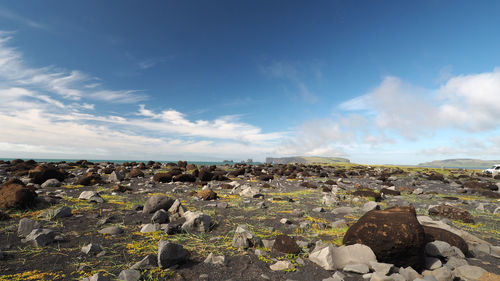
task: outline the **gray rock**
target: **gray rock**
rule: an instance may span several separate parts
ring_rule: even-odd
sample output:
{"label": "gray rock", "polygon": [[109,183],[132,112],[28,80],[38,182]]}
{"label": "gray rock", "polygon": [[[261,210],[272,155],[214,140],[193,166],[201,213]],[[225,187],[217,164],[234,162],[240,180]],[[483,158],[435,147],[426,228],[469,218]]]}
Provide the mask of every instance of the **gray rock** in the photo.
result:
{"label": "gray rock", "polygon": [[309,256],[309,260],[326,270],[335,270],[335,266],[333,258],[334,252],[334,246],[330,244],[322,244],[324,245],[319,245],[315,247],[315,249],[311,252]]}
{"label": "gray rock", "polygon": [[324,209],[321,207],[316,207],[318,208],[313,208],[312,211],[314,212],[321,213],[319,212],[324,212]]}
{"label": "gray rock", "polygon": [[445,265],[450,269],[452,270],[456,268],[464,265],[468,265],[468,263],[465,259],[456,257],[449,257]]}
{"label": "gray rock", "polygon": [[275,239],[262,239],[263,246],[266,248],[267,248],[271,249],[273,246],[275,242]]}
{"label": "gray rock", "polygon": [[490,255],[496,258],[500,258],[500,246],[491,246],[490,249]]}
{"label": "gray rock", "polygon": [[241,248],[246,249],[252,247],[256,247],[261,246],[263,245],[261,239],[251,232],[248,229],[246,225],[241,225],[236,228],[233,238],[232,246],[236,248]]}
{"label": "gray rock", "polygon": [[453,256],[454,253],[452,247],[451,249],[451,245],[443,241],[433,241],[435,242],[430,242],[425,245],[425,254],[432,257],[449,257]]}
{"label": "gray rock", "polygon": [[96,243],[89,243],[89,244],[81,248],[81,251],[86,254],[89,255],[95,255],[102,251],[102,249],[100,245]]}
{"label": "gray rock", "polygon": [[345,207],[339,207],[332,210],[332,213],[337,214],[349,214],[354,212],[354,209],[351,207],[343,206]]}
{"label": "gray rock", "polygon": [[24,242],[30,242],[34,244],[35,246],[40,247],[46,246],[54,241],[55,235],[54,231],[50,229],[33,229],[31,233],[26,236],[27,237],[21,241]]}
{"label": "gray rock", "polygon": [[158,210],[157,210],[152,217],[151,220],[152,223],[156,223],[161,224],[170,222],[169,221],[169,216],[168,212],[162,209]]}
{"label": "gray rock", "polygon": [[204,263],[215,264],[221,265],[225,265],[226,261],[224,256],[216,256],[212,253],[210,253],[204,261]]}
{"label": "gray rock", "polygon": [[423,189],[422,188],[418,188],[414,190],[413,193],[413,194],[418,195],[423,194]]}
{"label": "gray rock", "polygon": [[369,267],[375,272],[382,273],[383,275],[387,275],[393,267],[393,264],[374,262],[375,261],[370,261],[369,263]]}
{"label": "gray rock", "polygon": [[183,248],[182,245],[177,244],[168,242],[160,239],[158,246],[158,266],[163,269],[182,263],[188,260],[190,255],[188,251]]}
{"label": "gray rock", "polygon": [[398,273],[394,273],[389,276],[390,279],[388,280],[395,281],[407,281],[404,276]]}
{"label": "gray rock", "polygon": [[111,227],[106,227],[100,230],[99,231],[100,234],[104,234],[115,235],[123,233],[123,229],[117,226],[109,226]]}
{"label": "gray rock", "polygon": [[426,269],[431,270],[433,270],[442,267],[442,263],[440,260],[440,259],[433,257],[426,257],[425,260],[425,265]]}
{"label": "gray rock", "polygon": [[125,178],[125,174],[121,171],[113,171],[110,175],[108,179],[112,182],[120,182]]}
{"label": "gray rock", "polygon": [[355,245],[343,246],[336,248],[334,248],[332,257],[333,259],[335,269],[343,269],[346,265],[351,264],[364,264],[369,266],[370,262],[377,262],[376,257],[371,248],[365,245],[361,244],[353,244]]}
{"label": "gray rock", "polygon": [[340,219],[340,220],[335,221],[331,223],[331,227],[334,228],[340,228],[347,227],[347,224],[345,220],[344,219]]}
{"label": "gray rock", "polygon": [[[172,207],[172,206],[175,201],[172,199],[164,195],[153,195],[147,199],[143,208],[143,213],[146,214],[152,213],[157,211],[158,210],[162,209],[167,210]],[[180,205],[180,200],[179,203]]]}
{"label": "gray rock", "polygon": [[254,198],[261,197],[262,195],[259,187],[253,186],[243,186],[241,192],[240,190],[239,194],[241,197],[250,198]]}
{"label": "gray rock", "polygon": [[105,202],[104,201],[103,197],[102,199],[98,192],[94,191],[84,191],[79,195],[79,199],[82,199],[87,200],[91,202],[101,203]]}
{"label": "gray rock", "polygon": [[267,209],[269,207],[267,202],[263,201],[259,202],[255,205],[259,208],[262,209]]}
{"label": "gray rock", "polygon": [[338,204],[338,200],[336,196],[328,194],[326,195],[324,195],[322,199],[321,204],[328,206],[332,206]]}
{"label": "gray rock", "polygon": [[475,266],[468,265],[464,265],[458,267],[453,270],[453,275],[461,280],[468,281],[473,281],[477,280],[483,276],[487,271],[479,267]]}
{"label": "gray rock", "polygon": [[59,187],[61,186],[61,182],[58,180],[54,178],[55,179],[49,179],[44,182],[41,186],[41,188],[42,188],[46,189],[44,188],[55,187]]}
{"label": "gray rock", "polygon": [[345,266],[344,265],[343,271],[347,272],[351,272],[361,274],[365,274],[369,272],[369,268],[366,264],[358,263],[352,263],[354,264],[349,264]]}
{"label": "gray rock", "polygon": [[40,223],[27,218],[23,218],[19,221],[18,228],[18,236],[21,238],[23,238],[30,234],[33,230],[38,228],[40,227]]}
{"label": "gray rock", "polygon": [[280,223],[283,224],[288,225],[286,224],[290,224],[294,223],[290,220],[286,218],[282,218],[281,220],[280,218]]}
{"label": "gray rock", "polygon": [[365,212],[372,211],[370,210],[380,209],[380,207],[376,202],[370,201],[366,203],[365,203],[362,208],[362,211]]}
{"label": "gray rock", "polygon": [[140,280],[141,276],[141,275],[140,271],[131,269],[126,269],[128,270],[122,270],[119,275],[118,278],[118,280],[129,281],[136,281]]}
{"label": "gray rock", "polygon": [[184,217],[186,220],[181,227],[183,229],[189,232],[195,231],[200,232],[207,232],[210,228],[211,222],[211,218],[207,215],[200,212],[194,212],[188,211],[184,213]]}
{"label": "gray rock", "polygon": [[171,206],[168,210],[169,213],[173,215],[173,214],[177,214],[181,216],[183,216],[186,211],[186,210],[182,204],[181,204],[180,200],[176,199],[172,204]]}
{"label": "gray rock", "polygon": [[147,224],[143,225],[140,231],[141,233],[145,233],[154,232],[160,230],[161,228],[160,224],[156,223],[154,224]]}
{"label": "gray rock", "polygon": [[290,261],[286,260],[281,260],[283,261],[279,261],[274,264],[270,265],[270,269],[274,271],[278,271],[289,270],[295,268],[294,266]]}
{"label": "gray rock", "polygon": [[145,257],[140,261],[134,264],[130,269],[135,270],[151,269],[157,267],[158,265],[157,260],[158,262],[157,256],[155,255],[148,255]]}
{"label": "gray rock", "polygon": [[[392,281],[393,279],[391,277],[387,276],[381,272],[374,272],[370,277],[370,281]],[[404,280],[404,277],[403,278]]]}
{"label": "gray rock", "polygon": [[431,275],[438,281],[452,281],[453,279],[452,271],[447,267],[442,267],[431,271]]}
{"label": "gray rock", "polygon": [[55,209],[50,209],[41,214],[40,217],[44,217],[52,220],[53,219],[58,219],[72,216],[72,210],[70,207],[66,206],[62,206],[62,207]]}
{"label": "gray rock", "polygon": [[407,267],[405,268],[401,267],[399,270],[399,274],[400,274],[407,280],[414,280],[414,279],[422,277],[420,274],[411,267]]}

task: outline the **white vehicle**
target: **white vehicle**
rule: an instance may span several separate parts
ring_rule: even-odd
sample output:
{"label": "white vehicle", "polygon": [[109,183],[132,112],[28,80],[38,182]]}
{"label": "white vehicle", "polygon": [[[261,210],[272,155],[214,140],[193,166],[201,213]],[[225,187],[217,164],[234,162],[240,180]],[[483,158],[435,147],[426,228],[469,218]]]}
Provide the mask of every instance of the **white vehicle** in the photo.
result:
{"label": "white vehicle", "polygon": [[500,164],[496,164],[498,165],[493,165],[491,168],[483,170],[483,173],[491,174],[495,171],[496,171],[500,173]]}

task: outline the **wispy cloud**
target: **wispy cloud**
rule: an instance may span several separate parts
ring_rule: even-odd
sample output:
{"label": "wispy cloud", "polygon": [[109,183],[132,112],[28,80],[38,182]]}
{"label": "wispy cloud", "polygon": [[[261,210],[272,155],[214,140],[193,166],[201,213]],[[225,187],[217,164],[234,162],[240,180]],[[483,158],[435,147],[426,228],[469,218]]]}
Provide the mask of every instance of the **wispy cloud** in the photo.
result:
{"label": "wispy cloud", "polygon": [[26,26],[38,29],[43,29],[47,30],[49,28],[44,24],[40,23],[32,19],[24,17],[17,13],[8,9],[1,7],[0,8],[0,17],[22,24]]}
{"label": "wispy cloud", "polygon": [[35,88],[48,94],[56,94],[66,99],[76,101],[83,99],[89,99],[102,100],[110,102],[125,103],[134,103],[146,99],[147,95],[139,94],[137,90],[111,90],[103,89],[101,83],[96,82],[99,78],[91,77],[82,72],[77,70],[67,71],[63,69],[59,69],[53,66],[35,68],[27,65],[20,51],[8,45],[14,34],[0,31],[0,78],[11,86]]}
{"label": "wispy cloud", "polygon": [[[271,78],[275,78],[280,79],[287,81],[293,85],[298,93],[296,96],[300,98],[301,101],[304,101],[310,104],[313,104],[319,101],[318,97],[315,93],[311,91],[304,78],[303,79],[304,74],[302,72],[306,71],[305,67],[285,61],[275,61],[271,63],[266,65],[261,65],[260,68],[261,73]],[[308,72],[312,72],[315,76],[322,76],[321,72],[316,67],[312,70],[307,70]]]}
{"label": "wispy cloud", "polygon": [[112,103],[135,103],[145,98],[141,92],[130,90],[111,90],[103,88],[103,82],[79,71],[65,71],[50,67],[35,68],[27,66],[22,54],[17,49],[7,46],[10,38],[6,33],[0,33],[0,119],[3,123],[0,138],[0,157],[54,157],[69,158],[172,159],[176,157],[184,159],[210,159],[260,157],[272,152],[284,133],[280,132],[264,133],[261,128],[242,122],[237,115],[221,116],[211,120],[191,120],[189,116],[174,109],[154,111],[141,104],[135,115],[118,113],[108,114],[101,112],[95,112],[95,104],[88,101],[98,101]]}

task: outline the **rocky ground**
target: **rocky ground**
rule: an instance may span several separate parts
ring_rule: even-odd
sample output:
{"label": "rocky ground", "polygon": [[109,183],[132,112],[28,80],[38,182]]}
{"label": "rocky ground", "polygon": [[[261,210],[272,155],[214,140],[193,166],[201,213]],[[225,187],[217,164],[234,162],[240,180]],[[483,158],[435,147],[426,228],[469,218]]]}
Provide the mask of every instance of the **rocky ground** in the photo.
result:
{"label": "rocky ground", "polygon": [[351,165],[235,165],[200,167],[183,163],[93,163],[85,161],[49,164],[15,160],[8,162],[0,161],[0,280],[329,280],[500,280],[500,180],[470,171]]}

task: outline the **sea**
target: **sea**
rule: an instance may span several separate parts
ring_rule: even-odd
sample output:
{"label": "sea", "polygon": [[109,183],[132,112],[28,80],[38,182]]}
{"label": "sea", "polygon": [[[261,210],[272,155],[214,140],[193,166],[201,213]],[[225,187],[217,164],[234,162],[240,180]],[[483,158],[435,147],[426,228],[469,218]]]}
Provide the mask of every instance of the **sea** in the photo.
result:
{"label": "sea", "polygon": [[[263,163],[259,162],[247,162],[225,161],[187,161],[188,164],[194,164],[200,166],[220,165],[231,164],[244,163],[254,165],[258,165]],[[9,161],[17,159],[21,159],[25,161],[29,160],[33,160],[37,162],[45,162],[49,163],[60,162],[64,161],[67,162],[75,162],[82,159],[50,159],[28,158],[0,158],[0,160]],[[106,159],[108,160],[100,159],[83,159],[94,163],[109,162],[119,164],[126,162],[146,163],[151,160],[112,160]],[[168,162],[177,163],[179,160],[154,160],[152,161],[163,163],[170,163]]]}

